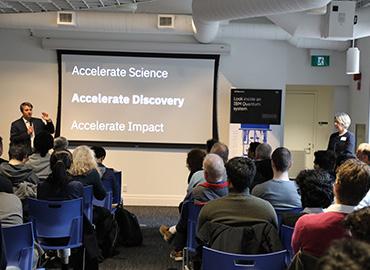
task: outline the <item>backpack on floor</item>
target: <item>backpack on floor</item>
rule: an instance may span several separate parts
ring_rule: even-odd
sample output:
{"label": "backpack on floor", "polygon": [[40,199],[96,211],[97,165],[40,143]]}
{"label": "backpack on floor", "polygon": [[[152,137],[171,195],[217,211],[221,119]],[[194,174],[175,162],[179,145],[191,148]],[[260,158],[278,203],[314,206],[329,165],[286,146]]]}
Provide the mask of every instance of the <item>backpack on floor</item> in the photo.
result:
{"label": "backpack on floor", "polygon": [[94,206],[93,211],[93,220],[96,230],[96,235],[99,248],[103,257],[106,258],[113,256],[116,252],[115,250],[117,243],[119,234],[119,230],[117,222],[114,215],[111,214],[110,211],[105,208],[97,206]]}
{"label": "backpack on floor", "polygon": [[115,217],[119,227],[119,243],[123,245],[124,246],[138,246],[142,244],[143,240],[142,232],[141,231],[137,217],[132,213],[125,209],[120,205],[117,209],[115,213]]}

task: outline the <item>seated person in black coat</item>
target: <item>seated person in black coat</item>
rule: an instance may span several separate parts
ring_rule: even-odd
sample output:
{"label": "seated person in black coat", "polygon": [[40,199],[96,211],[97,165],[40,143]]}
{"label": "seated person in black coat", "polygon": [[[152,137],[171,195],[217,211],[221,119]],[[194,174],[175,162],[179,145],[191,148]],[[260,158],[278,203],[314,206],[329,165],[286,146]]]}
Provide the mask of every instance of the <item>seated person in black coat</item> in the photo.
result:
{"label": "seated person in black coat", "polygon": [[251,186],[251,190],[257,185],[269,180],[273,179],[273,174],[271,162],[271,157],[272,149],[270,145],[266,143],[262,143],[264,144],[259,144],[256,149],[255,156],[256,174],[253,181]]}
{"label": "seated person in black coat", "polygon": [[23,102],[20,106],[20,110],[22,113],[22,117],[11,124],[10,139],[11,143],[20,144],[24,144],[27,148],[28,155],[32,153],[31,143],[36,135],[43,131],[47,132],[51,134],[54,133],[54,126],[47,112],[42,112],[42,119],[32,117],[32,113],[33,105],[28,102]]}

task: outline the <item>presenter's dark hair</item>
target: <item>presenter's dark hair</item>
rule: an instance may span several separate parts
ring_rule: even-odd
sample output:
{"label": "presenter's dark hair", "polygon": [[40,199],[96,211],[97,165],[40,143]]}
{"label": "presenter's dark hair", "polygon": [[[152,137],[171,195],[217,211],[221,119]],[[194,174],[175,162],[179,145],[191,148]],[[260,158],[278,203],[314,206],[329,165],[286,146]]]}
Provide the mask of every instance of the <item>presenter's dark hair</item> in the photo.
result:
{"label": "presenter's dark hair", "polygon": [[98,159],[103,158],[103,160],[106,156],[106,152],[104,148],[100,146],[93,146],[90,148],[94,151],[95,157],[96,158]]}
{"label": "presenter's dark hair", "polygon": [[274,164],[276,170],[282,172],[287,171],[291,165],[292,159],[290,151],[286,148],[284,147],[280,147],[276,149],[273,151],[271,158]]}
{"label": "presenter's dark hair", "polygon": [[9,155],[9,159],[15,159],[19,161],[24,161],[22,160],[28,156],[28,154],[27,149],[25,145],[21,144],[10,144],[8,153]]}
{"label": "presenter's dark hair", "polygon": [[246,189],[250,187],[251,183],[252,183],[256,172],[256,168],[254,163],[251,159],[242,157],[234,157],[225,164],[228,180],[232,185],[235,190],[240,193],[245,191]]}
{"label": "presenter's dark hair", "polygon": [[34,145],[36,152],[40,153],[41,157],[45,157],[49,150],[53,148],[53,141],[54,141],[53,137],[50,133],[46,132],[42,132],[38,134],[37,134],[34,139]]}
{"label": "presenter's dark hair", "polygon": [[32,110],[33,106],[30,102],[23,102],[20,106],[20,111],[23,112],[23,108],[26,106],[30,107]]}

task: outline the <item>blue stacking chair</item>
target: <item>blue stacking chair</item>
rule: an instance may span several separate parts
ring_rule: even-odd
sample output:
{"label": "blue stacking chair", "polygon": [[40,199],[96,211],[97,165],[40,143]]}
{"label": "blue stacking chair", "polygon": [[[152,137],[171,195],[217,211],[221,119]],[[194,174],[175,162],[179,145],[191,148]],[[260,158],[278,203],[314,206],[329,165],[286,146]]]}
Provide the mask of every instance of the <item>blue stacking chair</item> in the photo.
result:
{"label": "blue stacking chair", "polygon": [[90,184],[90,186],[84,186],[83,195],[83,209],[84,213],[88,219],[92,224],[93,220],[93,188]]}
{"label": "blue stacking chair", "polygon": [[292,240],[292,236],[294,229],[294,227],[286,226],[287,225],[282,225],[280,229],[280,238],[284,248],[286,249],[288,253],[287,262],[289,264],[294,256],[292,246],[291,244]]}
{"label": "blue stacking chair", "polygon": [[111,190],[110,192],[109,190],[106,194],[105,198],[103,200],[99,200],[94,197],[93,198],[92,203],[94,206],[98,206],[103,207],[109,210],[110,211],[112,211],[112,201],[113,199]]}
{"label": "blue stacking chair", "polygon": [[196,249],[198,246],[198,244],[196,240],[196,232],[199,213],[203,205],[197,205],[192,202],[185,202],[183,206],[184,209],[184,207],[188,207],[188,212],[187,233],[187,241],[186,246],[183,253],[184,254],[183,267],[188,266],[189,264],[190,257],[190,253],[195,253]]}
{"label": "blue stacking chair", "polygon": [[44,249],[59,250],[79,247],[82,246],[83,204],[82,198],[72,200],[60,201],[47,201],[28,198],[29,208],[29,212],[30,220],[33,224],[34,234],[37,241]]}
{"label": "blue stacking chair", "polygon": [[286,268],[285,260],[287,251],[285,250],[272,253],[264,254],[251,255],[237,254],[220,251],[212,249],[207,247],[203,247],[202,262],[202,270],[239,270],[243,269],[250,270],[285,270]]}
{"label": "blue stacking chair", "polygon": [[34,241],[32,223],[26,223],[20,225],[4,228],[2,229],[3,233],[7,261],[9,266],[17,267],[22,270],[32,270],[33,257]]}

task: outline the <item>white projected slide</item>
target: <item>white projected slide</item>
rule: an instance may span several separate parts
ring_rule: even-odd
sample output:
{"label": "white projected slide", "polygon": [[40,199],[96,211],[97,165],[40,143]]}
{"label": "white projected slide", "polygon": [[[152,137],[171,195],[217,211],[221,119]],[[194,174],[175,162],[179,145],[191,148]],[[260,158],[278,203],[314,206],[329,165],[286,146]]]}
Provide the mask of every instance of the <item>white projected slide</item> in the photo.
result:
{"label": "white projected slide", "polygon": [[158,54],[88,54],[79,52],[59,51],[61,90],[60,110],[59,115],[60,135],[74,141],[117,143],[182,144],[204,144],[207,139],[212,138],[213,134],[215,85],[218,61],[218,56],[210,55],[180,55]]}

